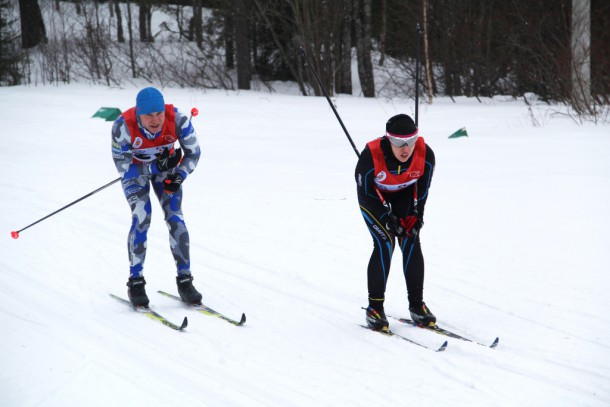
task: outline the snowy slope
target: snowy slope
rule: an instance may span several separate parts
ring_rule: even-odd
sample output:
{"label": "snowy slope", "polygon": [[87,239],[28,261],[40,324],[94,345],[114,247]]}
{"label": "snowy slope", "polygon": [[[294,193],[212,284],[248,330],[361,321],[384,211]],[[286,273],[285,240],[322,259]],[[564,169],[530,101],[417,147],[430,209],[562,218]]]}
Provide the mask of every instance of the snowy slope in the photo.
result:
{"label": "snowy slope", "polygon": [[[495,350],[451,339],[445,353],[436,353],[361,329],[366,301],[366,267],[372,245],[358,209],[353,176],[356,157],[325,99],[252,92],[207,92],[166,88],[166,100],[186,110],[196,106],[202,113],[194,121],[204,151],[200,165],[186,183],[184,211],[191,238],[191,253],[195,282],[208,305],[235,318],[245,311],[249,321],[239,328],[215,318],[195,313],[155,291],[175,292],[174,269],[159,206],[155,202],[145,273],[153,309],[177,322],[188,316],[188,330],[179,334],[109,298],[109,292],[125,295],[128,274],[126,240],[131,216],[118,183],[22,233],[16,241],[9,234],[118,177],[110,156],[110,123],[89,117],[101,106],[130,107],[138,89],[114,89],[75,85],[63,87],[0,87],[4,176],[0,180],[3,198],[0,202],[0,392],[3,406],[170,406],[369,406],[381,404],[431,406],[605,406],[610,404],[609,230],[610,178],[610,125],[576,125],[567,117],[550,117],[554,109],[541,106],[533,111],[543,126],[534,127],[523,103],[500,99],[483,101],[438,99],[419,110],[421,133],[436,152],[437,164],[422,236],[426,267],[425,299],[444,326],[485,343],[500,335],[500,346]],[[337,107],[358,148],[383,133],[386,119],[397,112],[413,113],[411,101],[368,100],[341,95]],[[405,288],[396,253],[387,293],[386,312],[399,317],[408,314]],[[391,321],[394,331],[431,346],[439,346],[443,337]],[[466,124],[470,137],[450,140],[446,136]]]}

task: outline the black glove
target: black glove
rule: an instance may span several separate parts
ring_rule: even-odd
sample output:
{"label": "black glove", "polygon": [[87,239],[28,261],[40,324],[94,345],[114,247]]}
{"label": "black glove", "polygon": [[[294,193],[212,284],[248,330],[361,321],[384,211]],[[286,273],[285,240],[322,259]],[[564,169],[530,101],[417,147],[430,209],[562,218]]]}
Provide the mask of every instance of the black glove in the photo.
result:
{"label": "black glove", "polygon": [[164,185],[164,192],[170,194],[175,193],[179,190],[181,185],[184,180],[183,176],[181,174],[177,173],[171,173],[173,174],[168,174],[167,178],[163,181]]}
{"label": "black glove", "polygon": [[391,212],[388,213],[388,218],[386,222],[386,229],[392,234],[400,238],[407,237],[407,232],[401,224],[400,220]]}
{"label": "black glove", "polygon": [[174,154],[170,155],[169,153],[169,149],[166,147],[158,158],[155,164],[156,168],[159,171],[155,173],[167,171],[175,167],[179,164],[182,157],[182,150],[179,148],[175,150]]}

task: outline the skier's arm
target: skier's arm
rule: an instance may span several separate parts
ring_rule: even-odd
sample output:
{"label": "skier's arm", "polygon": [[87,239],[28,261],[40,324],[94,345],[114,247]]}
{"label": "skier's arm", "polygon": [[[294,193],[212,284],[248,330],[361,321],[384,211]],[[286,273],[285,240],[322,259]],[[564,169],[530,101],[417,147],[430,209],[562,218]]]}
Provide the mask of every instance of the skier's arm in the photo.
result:
{"label": "skier's arm", "polygon": [[370,151],[367,146],[361,154],[356,167],[355,173],[355,177],[357,185],[357,193],[359,204],[364,215],[373,217],[378,222],[385,227],[387,220],[388,213],[376,191],[374,179],[374,166],[372,156]]}
{"label": "skier's arm", "polygon": [[435,166],[435,156],[433,151],[426,143],[426,153],[425,160],[424,173],[422,177],[420,177],[417,183],[418,207],[418,216],[423,222],[424,211],[428,196],[429,189],[431,184]]}
{"label": "skier's arm", "polygon": [[195,170],[199,160],[201,152],[196,133],[189,118],[177,109],[176,111],[176,134],[177,132],[179,142],[184,152],[184,156],[180,164],[176,169],[181,174],[184,179]]}

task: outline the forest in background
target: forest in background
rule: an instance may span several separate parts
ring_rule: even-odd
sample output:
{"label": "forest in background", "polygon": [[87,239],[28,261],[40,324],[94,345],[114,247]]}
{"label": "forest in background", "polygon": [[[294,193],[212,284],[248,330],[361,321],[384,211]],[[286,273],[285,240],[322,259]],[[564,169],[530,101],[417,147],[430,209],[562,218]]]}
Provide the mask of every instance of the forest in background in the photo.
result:
{"label": "forest in background", "polygon": [[544,102],[568,104],[576,113],[595,117],[610,104],[610,5],[607,0],[557,0],[538,2],[523,0],[237,0],[232,1],[194,0],[171,1],[167,0],[106,1],[96,0],[0,0],[0,85],[86,82],[116,86],[138,79],[167,86],[232,89],[272,89],[275,81],[290,81],[296,83],[302,95],[322,95],[321,90],[299,51],[302,46],[329,94],[353,94],[353,82],[358,81],[360,94],[365,97],[414,97],[416,80],[420,92],[430,104],[436,96],[491,97],[501,95],[526,98],[529,94]]}

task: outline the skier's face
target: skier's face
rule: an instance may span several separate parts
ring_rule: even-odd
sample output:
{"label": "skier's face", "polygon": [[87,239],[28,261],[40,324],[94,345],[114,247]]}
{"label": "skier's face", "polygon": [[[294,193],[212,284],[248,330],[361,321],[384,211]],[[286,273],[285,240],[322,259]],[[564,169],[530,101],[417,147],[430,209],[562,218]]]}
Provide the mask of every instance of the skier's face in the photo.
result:
{"label": "skier's face", "polygon": [[395,145],[391,144],[392,151],[397,160],[404,163],[405,162],[411,157],[415,148],[415,143],[411,146],[406,145],[402,147],[396,147]]}
{"label": "skier's face", "polygon": [[140,119],[141,123],[150,133],[155,134],[161,130],[165,120],[165,112],[164,111],[160,112],[156,112],[149,114],[144,114],[140,115]]}

